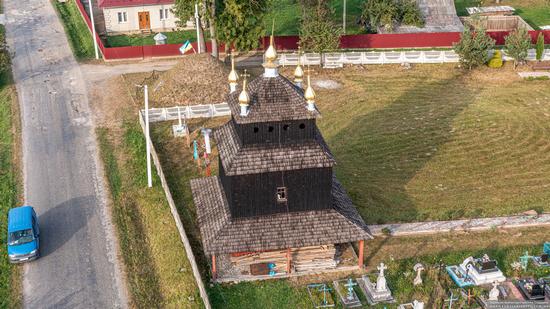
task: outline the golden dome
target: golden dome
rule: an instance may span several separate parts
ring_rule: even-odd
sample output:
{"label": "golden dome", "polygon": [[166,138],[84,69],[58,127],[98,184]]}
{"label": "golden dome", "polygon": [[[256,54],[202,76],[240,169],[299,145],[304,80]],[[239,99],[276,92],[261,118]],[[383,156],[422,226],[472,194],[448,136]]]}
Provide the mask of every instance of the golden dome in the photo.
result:
{"label": "golden dome", "polygon": [[235,69],[234,56],[233,51],[231,54],[231,71],[228,76],[228,82],[231,84],[236,84],[239,78],[237,73]]}
{"label": "golden dome", "polygon": [[240,93],[238,98],[240,106],[241,105],[249,105],[249,103],[250,99],[247,91],[246,90],[247,82],[246,84],[246,77],[243,82],[243,87],[241,93]]}
{"label": "golden dome", "polygon": [[298,64],[298,65],[295,69],[294,73],[295,81],[298,82],[302,82],[304,74],[304,72],[300,64]]}
{"label": "golden dome", "polygon": [[264,55],[265,60],[264,67],[269,68],[276,68],[277,66],[276,61],[277,57],[277,53],[274,44],[274,33],[273,35],[274,29],[274,22],[273,20],[272,31],[270,38],[270,44],[266,51]]}
{"label": "golden dome", "polygon": [[308,102],[311,102],[315,100],[315,93],[312,87],[311,88],[310,77],[308,74],[308,84],[304,94],[305,98]]}

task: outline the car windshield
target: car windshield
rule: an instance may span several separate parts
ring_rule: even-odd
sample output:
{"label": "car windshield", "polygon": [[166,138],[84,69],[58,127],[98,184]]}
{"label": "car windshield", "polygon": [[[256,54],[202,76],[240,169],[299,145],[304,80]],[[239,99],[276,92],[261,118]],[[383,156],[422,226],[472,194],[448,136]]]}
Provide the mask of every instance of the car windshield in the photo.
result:
{"label": "car windshield", "polygon": [[19,245],[23,244],[28,243],[34,240],[32,229],[28,229],[26,230],[22,230],[10,233],[9,232],[8,239],[8,244],[11,245]]}

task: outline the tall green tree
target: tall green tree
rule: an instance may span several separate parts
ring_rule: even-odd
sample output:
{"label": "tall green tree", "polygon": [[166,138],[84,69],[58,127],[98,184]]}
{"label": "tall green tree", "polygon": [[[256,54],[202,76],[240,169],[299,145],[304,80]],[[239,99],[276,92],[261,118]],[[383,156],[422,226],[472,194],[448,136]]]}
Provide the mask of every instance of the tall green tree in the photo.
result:
{"label": "tall green tree", "polygon": [[259,39],[264,35],[265,31],[263,23],[263,19],[269,8],[269,0],[227,0],[220,1],[217,8],[218,12],[216,20],[218,32],[218,36],[220,40],[226,43],[226,47],[233,46],[238,50],[242,50],[246,51],[258,48],[260,43]]}
{"label": "tall green tree", "polygon": [[337,49],[339,46],[340,30],[332,21],[332,11],[331,11],[328,0],[301,0],[302,12],[300,31],[300,39],[299,43],[302,48],[307,51],[311,51],[321,53]]}
{"label": "tall green tree", "polygon": [[459,42],[454,45],[453,49],[459,56],[461,65],[470,70],[476,67],[487,63],[491,57],[489,52],[494,48],[495,42],[492,38],[488,36],[484,28],[480,28],[474,31],[471,30],[470,27],[466,26]]}
{"label": "tall green tree", "polygon": [[544,39],[544,35],[541,31],[538,36],[537,38],[536,47],[536,60],[541,61],[544,53],[545,48]]}
{"label": "tall green tree", "polygon": [[[211,2],[215,4],[215,0],[209,1],[205,0],[201,1],[191,0],[175,0],[174,5],[172,12],[178,19],[177,25],[181,27],[185,26],[188,20],[192,18],[195,24],[199,31],[198,38],[197,38],[201,45],[200,47],[202,51],[206,51],[206,44],[203,26],[204,21],[212,19],[212,17],[207,10],[207,8],[211,7]],[[214,32],[214,36],[210,35],[215,40],[212,43],[213,49],[213,55],[218,56],[214,52],[214,45],[217,52],[217,43],[215,39],[215,29],[211,29],[211,32]],[[195,4],[199,5],[199,13],[198,24],[195,18]]]}
{"label": "tall green tree", "polygon": [[510,34],[505,37],[505,45],[507,50],[507,54],[514,59],[514,68],[517,68],[518,64],[524,64],[526,61],[528,55],[528,51],[531,46],[531,38],[526,29],[521,28],[511,32]]}

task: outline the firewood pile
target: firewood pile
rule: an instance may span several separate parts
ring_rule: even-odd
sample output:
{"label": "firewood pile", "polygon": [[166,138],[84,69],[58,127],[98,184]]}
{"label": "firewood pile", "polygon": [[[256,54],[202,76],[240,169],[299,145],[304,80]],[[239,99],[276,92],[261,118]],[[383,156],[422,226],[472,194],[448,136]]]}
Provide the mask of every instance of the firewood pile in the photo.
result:
{"label": "firewood pile", "polygon": [[[316,246],[297,248],[291,248],[291,264],[296,272],[329,269],[333,269],[337,267],[337,262],[335,259],[336,253],[336,249],[334,245],[325,245],[321,246]],[[248,266],[261,263],[274,263],[276,272],[286,272],[287,262],[287,250],[279,250],[281,251],[258,252],[229,257],[232,263],[238,267]]]}

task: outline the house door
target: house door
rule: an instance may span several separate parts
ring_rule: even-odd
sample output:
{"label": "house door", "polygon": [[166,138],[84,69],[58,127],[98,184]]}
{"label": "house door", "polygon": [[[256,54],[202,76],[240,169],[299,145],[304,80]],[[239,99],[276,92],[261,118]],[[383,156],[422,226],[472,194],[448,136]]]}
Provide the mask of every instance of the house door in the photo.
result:
{"label": "house door", "polygon": [[150,29],[150,16],[148,11],[143,11],[145,12],[138,12],[139,24],[139,28],[140,30],[145,29]]}

